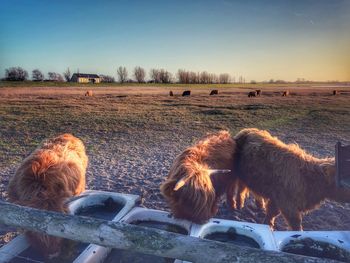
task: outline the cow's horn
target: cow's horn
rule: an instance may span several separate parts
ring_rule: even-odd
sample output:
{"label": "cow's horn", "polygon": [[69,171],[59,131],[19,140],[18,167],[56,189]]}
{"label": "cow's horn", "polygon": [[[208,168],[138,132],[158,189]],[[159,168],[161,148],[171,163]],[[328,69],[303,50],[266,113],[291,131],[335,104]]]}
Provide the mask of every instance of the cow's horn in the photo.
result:
{"label": "cow's horn", "polygon": [[173,189],[175,191],[179,190],[180,188],[184,186],[186,182],[185,179],[181,178],[183,179],[181,179],[178,181]]}
{"label": "cow's horn", "polygon": [[210,175],[219,174],[229,173],[232,171],[229,169],[210,169],[208,170]]}

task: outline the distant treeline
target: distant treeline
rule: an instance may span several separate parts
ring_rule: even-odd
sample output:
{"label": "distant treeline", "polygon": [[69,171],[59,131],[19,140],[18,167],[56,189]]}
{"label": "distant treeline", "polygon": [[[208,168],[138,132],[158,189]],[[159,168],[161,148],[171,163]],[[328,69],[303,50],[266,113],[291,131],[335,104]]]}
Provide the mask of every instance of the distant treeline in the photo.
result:
{"label": "distant treeline", "polygon": [[[130,75],[126,67],[120,66],[116,71],[117,80],[112,76],[100,74],[99,76],[102,82],[107,83],[112,83],[116,82],[123,83],[161,83],[165,84],[169,83],[192,84],[217,84],[240,83],[248,83],[243,76],[239,76],[236,81],[236,78],[227,73],[216,74],[207,72],[207,71],[198,72],[179,69],[175,75],[164,69],[151,69],[148,75],[148,79],[146,79],[147,75],[145,69],[139,66],[134,68]],[[67,70],[61,74],[54,72],[48,72],[46,77],[39,69],[33,69],[31,76],[32,81],[70,82],[72,75],[68,67]],[[5,78],[2,80],[11,81],[24,81],[29,80],[29,76],[28,71],[20,67],[12,67],[5,70]],[[261,83],[275,83],[279,84],[288,83],[292,83],[282,80],[278,80],[271,79]],[[299,77],[294,83],[311,83],[314,81],[309,81]],[[256,80],[251,80],[249,84],[256,84]],[[339,82],[337,81],[328,81],[331,82]]]}

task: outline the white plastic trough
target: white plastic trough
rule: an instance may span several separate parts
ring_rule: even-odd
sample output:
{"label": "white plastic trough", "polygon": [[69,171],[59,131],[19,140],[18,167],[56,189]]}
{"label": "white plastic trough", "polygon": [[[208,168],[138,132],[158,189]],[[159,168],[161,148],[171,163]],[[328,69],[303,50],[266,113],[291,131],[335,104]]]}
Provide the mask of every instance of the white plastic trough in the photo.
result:
{"label": "white plastic trough", "polygon": [[259,245],[260,249],[267,250],[277,250],[277,246],[272,233],[268,225],[265,225],[252,223],[235,221],[231,220],[218,219],[212,218],[214,219],[210,219],[208,223],[201,225],[193,225],[191,231],[191,236],[202,238],[210,234],[219,232],[220,233],[226,233],[229,229],[234,228],[237,234],[253,239]]}
{"label": "white plastic trough", "polygon": [[27,241],[25,236],[24,235],[20,235],[16,237],[13,240],[2,247],[1,246],[0,253],[0,262],[3,263],[11,261],[12,259],[20,254],[28,248],[29,248],[29,244]]}
{"label": "white plastic trough", "polygon": [[[132,223],[136,221],[153,221],[174,224],[187,230],[190,236],[202,238],[210,234],[218,232],[227,232],[230,228],[234,228],[237,234],[251,238],[258,243],[261,249],[267,250],[282,251],[285,246],[293,240],[301,240],[306,238],[310,238],[316,241],[328,243],[350,252],[350,231],[271,231],[268,225],[243,222],[213,218],[207,223],[202,225],[198,225],[186,220],[182,220],[171,217],[170,213],[163,211],[137,207],[134,207],[140,197],[132,195],[100,191],[86,191],[80,196],[74,197],[69,203],[70,212],[73,214],[82,208],[102,204],[107,198],[111,198],[116,202],[120,203],[124,206],[112,220],[128,223]],[[30,246],[24,236],[20,235],[4,246],[0,250],[0,263],[8,262],[20,254]],[[103,262],[108,256],[112,249],[91,244],[72,262],[77,263],[82,263]],[[185,263],[185,261],[175,260],[174,263]]]}
{"label": "white plastic trough", "polygon": [[[82,196],[80,196],[74,200],[69,204],[69,209],[72,214],[74,214],[79,211],[79,209],[86,207],[103,204],[108,198],[112,198],[115,202],[120,203],[123,207],[116,215],[111,221],[117,222],[135,206],[137,201],[139,200],[139,196],[135,195],[115,193],[111,192],[99,191],[85,191]],[[85,263],[102,262],[112,249],[92,244],[91,244],[72,262],[77,263]]]}
{"label": "white plastic trough", "polygon": [[[173,218],[170,213],[163,211],[151,209],[136,207],[135,207],[119,221],[121,222],[128,223],[132,223],[138,221],[154,221],[162,223],[167,223],[171,224],[176,225],[185,229],[188,233],[190,236],[191,228],[194,225],[190,221],[178,219]],[[175,258],[174,263],[179,263],[184,262]]]}
{"label": "white plastic trough", "polygon": [[331,244],[342,249],[347,250],[350,254],[350,231],[274,231],[273,233],[276,243],[278,250],[283,251],[284,247],[292,241],[296,241],[301,240],[308,238],[315,240],[313,241],[318,241]]}
{"label": "white plastic trough", "polygon": [[[70,214],[74,214],[82,208],[102,204],[109,198],[112,198],[114,202],[120,203],[123,207],[115,216],[111,221],[118,221],[128,212],[134,207],[139,199],[139,196],[135,195],[115,193],[111,192],[89,190],[82,193],[81,195],[71,198],[68,204]],[[19,256],[22,252],[29,248],[30,246],[27,240],[24,235],[19,235],[14,239],[0,249],[0,263],[8,262]],[[111,249],[91,244],[72,262],[102,262],[98,259],[106,257]]]}

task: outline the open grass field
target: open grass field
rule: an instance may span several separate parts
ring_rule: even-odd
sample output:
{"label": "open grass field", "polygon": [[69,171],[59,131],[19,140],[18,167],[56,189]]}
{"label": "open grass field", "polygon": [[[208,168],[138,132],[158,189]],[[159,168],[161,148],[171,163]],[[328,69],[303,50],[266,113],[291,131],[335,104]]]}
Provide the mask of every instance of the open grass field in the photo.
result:
{"label": "open grass field", "polygon": [[[334,156],[334,146],[337,140],[350,145],[350,86],[342,85],[336,87],[323,85],[292,87],[260,85],[249,86],[219,87],[219,95],[213,96],[208,95],[213,86],[203,86],[199,88],[189,88],[193,91],[190,97],[180,97],[181,92],[191,86],[153,86],[79,87],[7,87],[3,84],[0,90],[0,198],[6,200],[8,182],[20,162],[45,138],[62,133],[72,133],[82,139],[86,145],[90,161],[87,174],[88,188],[93,189],[139,194],[143,196],[144,207],[169,210],[159,191],[159,185],[167,175],[170,166],[177,154],[206,133],[226,129],[234,134],[243,128],[254,127],[266,129],[286,142],[297,142],[302,148],[319,157]],[[304,217],[304,230],[313,230],[350,229],[350,204],[340,204],[327,201],[321,208]],[[250,201],[242,211],[229,211],[223,204],[217,217],[261,223],[265,215]],[[261,88],[263,92],[261,97],[247,98],[247,91],[253,88]],[[84,97],[86,89],[93,89],[94,97]],[[286,226],[280,217],[276,228],[283,230]],[[287,89],[292,93],[289,97],[281,97],[281,92]],[[343,91],[337,96],[331,96],[334,88]],[[168,95],[170,89],[176,94],[173,98]],[[7,231],[0,228],[0,235]]]}

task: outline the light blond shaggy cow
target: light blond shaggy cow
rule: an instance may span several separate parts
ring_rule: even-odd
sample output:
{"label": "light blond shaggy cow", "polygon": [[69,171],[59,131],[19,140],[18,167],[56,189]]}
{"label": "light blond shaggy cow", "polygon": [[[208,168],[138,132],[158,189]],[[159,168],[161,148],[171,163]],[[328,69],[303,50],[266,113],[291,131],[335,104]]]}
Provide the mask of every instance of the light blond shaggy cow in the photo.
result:
{"label": "light blond shaggy cow", "polygon": [[282,95],[283,96],[289,96],[290,94],[289,90],[287,90],[283,92]]}
{"label": "light blond shaggy cow", "polygon": [[[82,141],[70,134],[64,134],[54,138],[45,141],[32,153],[23,161],[10,181],[8,191],[10,201],[20,205],[32,207],[40,209],[61,212],[67,212],[67,208],[65,202],[69,197],[80,194],[85,188],[85,175],[88,162],[88,158],[85,152],[85,148]],[[32,232],[26,233],[32,246],[43,253],[45,257],[49,258],[59,255],[62,243],[62,239]]]}
{"label": "light blond shaggy cow", "polygon": [[92,90],[88,90],[87,92],[86,90],[85,96],[92,97],[93,95],[93,91]]}
{"label": "light blond shaggy cow", "polygon": [[320,159],[316,158],[302,150],[297,144],[285,144],[275,137],[273,137],[266,131],[255,129],[244,129],[235,136],[236,146],[237,144],[236,172],[239,177],[248,187],[252,191],[267,200],[265,222],[273,228],[275,217],[281,213],[292,230],[302,230],[302,213],[317,208],[323,200],[328,199],[340,202],[350,202],[350,190],[336,187],[334,158],[328,158]]}
{"label": "light blond shaggy cow", "polygon": [[171,168],[167,179],[161,186],[161,191],[168,202],[175,217],[187,219],[197,223],[201,223],[205,222],[217,213],[219,200],[222,195],[226,193],[227,201],[231,207],[241,206],[242,201],[238,199],[237,205],[234,197],[238,187],[237,182],[237,178],[232,172],[234,167],[235,147],[235,142],[226,130],[206,136],[193,146],[188,148],[176,158]]}

